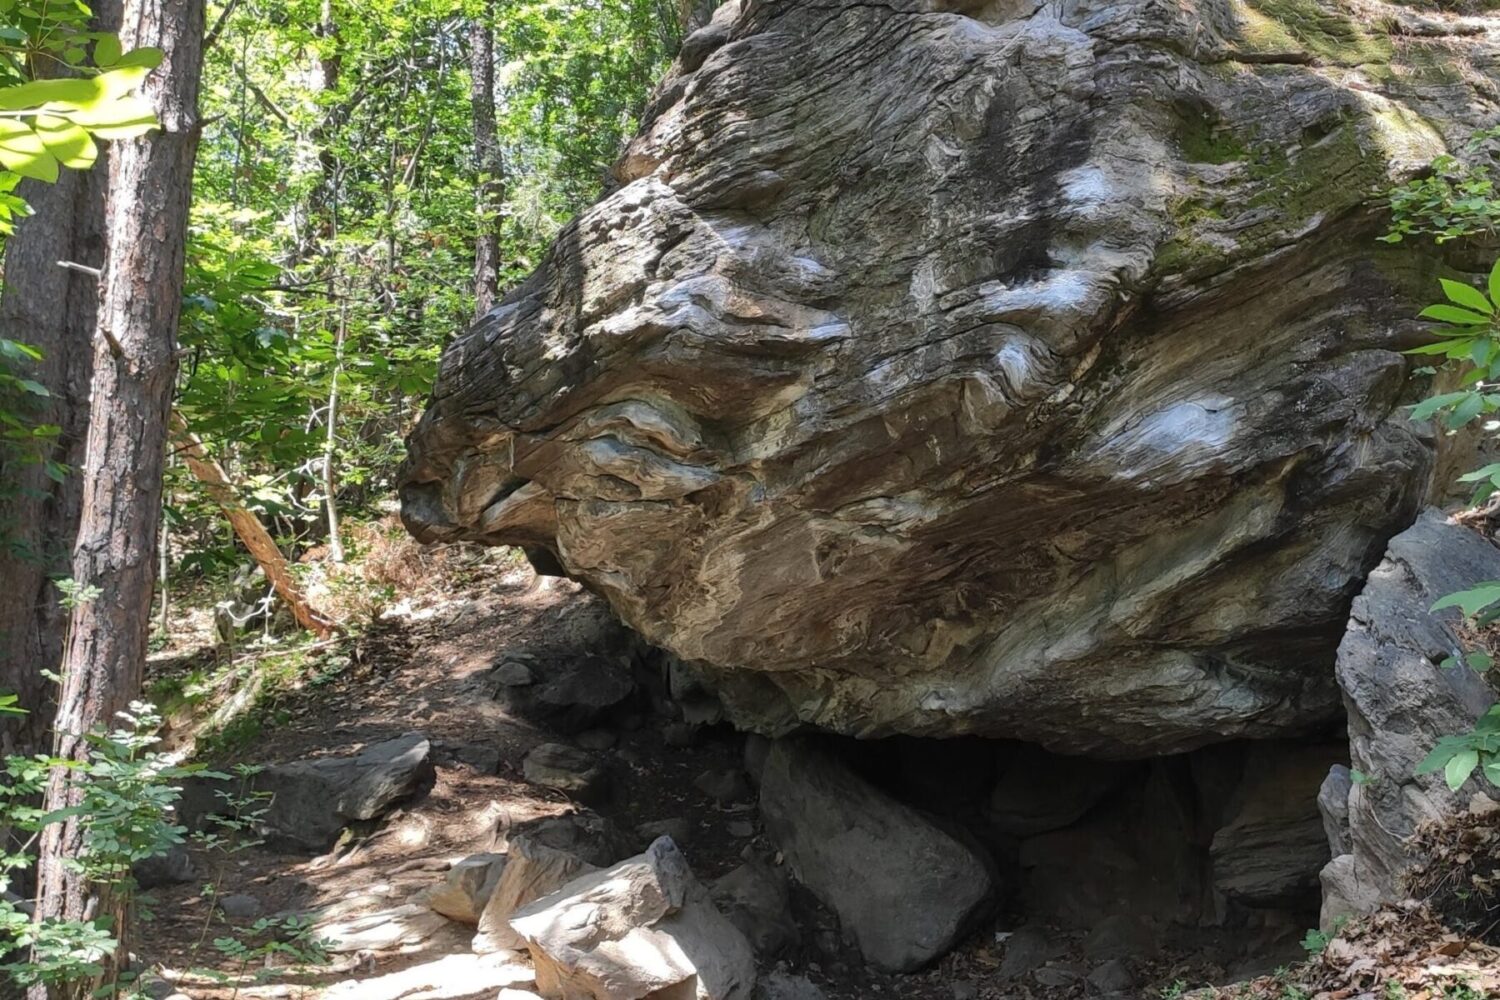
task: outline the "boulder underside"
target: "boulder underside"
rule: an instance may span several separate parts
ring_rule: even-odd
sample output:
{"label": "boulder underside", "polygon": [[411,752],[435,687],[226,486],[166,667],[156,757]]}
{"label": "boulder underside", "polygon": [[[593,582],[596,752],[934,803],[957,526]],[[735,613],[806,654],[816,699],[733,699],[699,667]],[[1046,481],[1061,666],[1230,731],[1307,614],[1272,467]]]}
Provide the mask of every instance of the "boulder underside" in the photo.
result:
{"label": "boulder underside", "polygon": [[1058,751],[1126,757],[1313,732],[1340,711],[1331,663],[1351,600],[1393,534],[1412,522],[1432,474],[1432,439],[1403,413],[1416,306],[1431,284],[1415,252],[1377,242],[1385,188],[1473,130],[1497,47],[1468,20],[1371,2],[918,0],[753,0],[727,5],[687,43],[616,170],[616,187],[563,231],[537,272],[447,351],[431,405],[410,440],[402,487],[404,519],[417,537],[524,545],[604,595],[626,622],[716,691],[734,723],[776,735],[811,725],[856,736],[973,734],[1036,741]]}

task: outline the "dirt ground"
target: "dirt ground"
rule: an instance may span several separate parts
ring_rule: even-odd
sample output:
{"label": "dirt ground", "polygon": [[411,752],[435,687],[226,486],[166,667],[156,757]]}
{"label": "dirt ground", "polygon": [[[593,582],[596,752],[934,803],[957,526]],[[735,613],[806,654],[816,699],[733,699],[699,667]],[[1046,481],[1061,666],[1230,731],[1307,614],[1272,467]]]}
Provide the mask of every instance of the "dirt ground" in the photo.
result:
{"label": "dirt ground", "polygon": [[[558,624],[577,591],[564,581],[539,582],[524,568],[514,567],[460,595],[405,602],[352,644],[353,665],[325,684],[307,687],[283,703],[284,720],[219,764],[272,762],[353,753],[363,746],[418,730],[433,741],[437,777],[432,788],[391,815],[373,832],[318,858],[253,848],[232,854],[194,849],[195,881],[154,891],[153,916],[134,945],[140,962],[160,970],[193,1000],[263,997],[317,998],[333,983],[370,979],[468,952],[473,929],[453,924],[411,953],[338,956],[326,967],[254,979],[256,971],[224,959],[212,944],[233,926],[211,904],[203,888],[209,884],[220,897],[244,892],[257,898],[265,913],[306,912],[343,901],[357,910],[396,906],[440,880],[448,863],[491,848],[503,823],[570,809],[564,795],[526,783],[521,760],[534,745],[565,738],[509,715],[490,695],[485,676],[503,654],[556,643]],[[610,751],[626,792],[620,804],[600,810],[627,833],[646,821],[685,817],[693,832],[683,848],[698,877],[706,881],[731,871],[750,853],[775,861],[775,849],[763,836],[753,804],[720,806],[693,785],[703,771],[740,766],[743,739],[724,727],[705,730],[691,747],[668,745],[662,718],[647,716]],[[831,1000],[889,997],[916,1000],[976,1000],[1083,997],[1083,982],[1049,990],[997,980],[1004,939],[1016,918],[1002,914],[934,967],[911,976],[873,974],[836,943],[832,921],[800,894],[795,902],[808,937],[781,960],[785,967],[817,981]],[[1165,957],[1151,969],[1140,995],[1153,997],[1176,980],[1200,986],[1225,972],[1191,953]],[[413,997],[494,997],[494,988],[458,994],[451,982],[444,991],[404,994]],[[184,971],[207,967],[234,978],[226,985]],[[737,838],[728,828],[749,819],[755,835]]]}

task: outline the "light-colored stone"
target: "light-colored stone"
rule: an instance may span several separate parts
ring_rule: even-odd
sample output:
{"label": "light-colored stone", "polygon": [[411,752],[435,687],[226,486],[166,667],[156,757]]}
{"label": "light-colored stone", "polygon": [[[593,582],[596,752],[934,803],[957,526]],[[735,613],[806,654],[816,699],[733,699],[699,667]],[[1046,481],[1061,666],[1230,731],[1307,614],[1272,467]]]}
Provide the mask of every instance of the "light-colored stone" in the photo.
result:
{"label": "light-colored stone", "polygon": [[525,943],[510,925],[510,918],[519,908],[555,891],[582,874],[599,870],[576,854],[549,846],[537,840],[523,835],[510,839],[506,865],[480,916],[472,946],[475,952],[483,954],[523,948]]}
{"label": "light-colored stone", "polygon": [[721,915],[673,842],[662,837],[640,856],[603,871],[584,876],[517,911],[511,919],[512,928],[525,939],[536,967],[538,991],[545,997],[561,1000],[634,1000],[655,997],[689,1000],[750,1000],[755,981],[755,963],[750,947],[738,930]]}
{"label": "light-colored stone", "polygon": [[533,748],[523,760],[523,772],[528,782],[561,791],[579,801],[594,804],[606,800],[610,792],[610,777],[606,768],[596,756],[583,749],[557,743],[546,743]]}
{"label": "light-colored stone", "polygon": [[511,987],[522,986],[534,982],[534,973],[514,955],[481,956],[460,954],[447,956],[392,973],[368,979],[348,979],[326,988],[320,995],[320,1000],[432,1000],[467,1000],[482,991],[500,990],[504,997]]}
{"label": "light-colored stone", "polygon": [[313,934],[325,943],[326,951],[337,954],[365,951],[377,952],[410,949],[422,944],[450,926],[448,919],[419,904],[406,904],[373,912],[314,921]]}
{"label": "light-colored stone", "polygon": [[481,914],[504,869],[506,858],[503,854],[484,853],[470,856],[456,863],[446,874],[443,883],[435,888],[427,898],[427,905],[436,912],[461,923],[477,925]]}

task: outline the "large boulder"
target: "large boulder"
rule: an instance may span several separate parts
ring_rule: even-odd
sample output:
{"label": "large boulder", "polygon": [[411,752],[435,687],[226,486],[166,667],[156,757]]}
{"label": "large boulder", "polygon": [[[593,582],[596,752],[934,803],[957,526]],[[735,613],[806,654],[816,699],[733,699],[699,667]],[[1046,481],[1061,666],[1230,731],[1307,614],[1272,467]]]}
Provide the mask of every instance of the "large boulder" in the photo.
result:
{"label": "large boulder", "polygon": [[661,837],[643,854],[604,871],[586,875],[516,912],[510,926],[524,939],[535,965],[538,993],[554,1000],[641,1000],[648,997],[678,1000],[750,1000],[757,976],[753,954],[742,934],[719,912],[671,839]]}
{"label": "large boulder", "polygon": [[1495,691],[1479,673],[1439,664],[1470,646],[1460,632],[1461,617],[1455,609],[1434,613],[1428,609],[1442,597],[1500,577],[1500,549],[1470,529],[1428,509],[1411,528],[1392,540],[1386,555],[1354,603],[1348,630],[1338,651],[1337,672],[1348,712],[1351,768],[1362,773],[1364,780],[1348,783],[1344,804],[1330,801],[1339,779],[1325,784],[1321,805],[1329,821],[1332,844],[1345,849],[1322,871],[1324,924],[1404,897],[1401,879],[1413,859],[1406,842],[1421,824],[1461,813],[1476,785],[1451,793],[1441,773],[1417,775],[1414,770],[1442,736],[1467,732],[1496,700]]}
{"label": "large boulder", "polygon": [[1338,715],[1329,664],[1353,595],[1391,537],[1414,517],[1430,476],[1432,443],[1400,407],[1431,273],[1412,264],[1418,250],[1379,243],[1387,188],[1480,127],[1496,81],[1497,38],[1482,25],[1375,0],[1357,10],[1338,0],[1060,0],[1056,3],[950,0],[746,0],[724,4],[664,80],[606,195],[560,233],[536,272],[446,350],[431,404],[411,438],[401,486],[404,521],[418,537],[526,545],[606,597],[632,628],[705,674],[739,725],[778,735],[808,723],[853,735],[968,733],[1030,740],[1069,752],[1140,756],[1236,737],[1301,736]]}
{"label": "large boulder", "polygon": [[873,787],[812,741],[782,740],[773,745],[762,772],[760,805],[766,829],[797,878],[837,914],[844,931],[870,963],[887,971],[915,970],[944,953],[990,904],[994,890],[992,875],[976,852],[908,807]]}
{"label": "large boulder", "polygon": [[422,733],[411,733],[367,746],[354,755],[301,760],[272,765],[237,782],[197,776],[186,780],[178,807],[179,820],[190,829],[199,829],[211,823],[213,815],[252,817],[259,834],[274,845],[309,851],[328,850],[348,824],[376,820],[431,781],[435,775],[430,742]]}

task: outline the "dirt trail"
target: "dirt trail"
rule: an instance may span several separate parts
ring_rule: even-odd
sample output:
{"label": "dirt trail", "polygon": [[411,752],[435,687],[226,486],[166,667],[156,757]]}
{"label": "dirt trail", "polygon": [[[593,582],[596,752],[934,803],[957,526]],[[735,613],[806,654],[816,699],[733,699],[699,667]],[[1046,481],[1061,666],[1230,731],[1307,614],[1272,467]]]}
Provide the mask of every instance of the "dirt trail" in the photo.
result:
{"label": "dirt trail", "polygon": [[[266,763],[353,753],[365,746],[419,729],[433,743],[436,779],[431,789],[395,811],[372,833],[316,858],[257,847],[224,857],[193,848],[196,881],[153,891],[155,915],[136,942],[136,953],[146,964],[173,972],[210,966],[241,976],[253,974],[220,957],[211,942],[254,920],[226,921],[201,891],[210,882],[220,895],[252,894],[267,914],[311,911],[341,903],[357,913],[396,907],[439,881],[450,862],[490,849],[503,825],[573,808],[562,794],[529,784],[522,775],[522,758],[536,744],[571,740],[511,715],[493,697],[489,672],[503,656],[519,652],[551,657],[588,654],[566,627],[567,611],[582,597],[574,584],[538,581],[526,569],[516,568],[459,595],[405,603],[357,641],[353,666],[327,684],[304,689],[286,705],[291,716],[227,762]],[[708,881],[737,867],[748,854],[775,861],[752,804],[720,806],[693,785],[706,770],[740,767],[744,739],[724,727],[703,729],[691,746],[670,745],[664,735],[667,719],[646,707],[637,725],[622,726],[611,756],[624,795],[614,806],[598,809],[629,835],[643,822],[682,817],[692,833],[682,847],[700,880]],[[930,970],[905,977],[873,973],[837,943],[836,925],[800,890],[793,899],[805,938],[784,957],[785,965],[817,982],[831,1000],[883,997],[932,1000],[1082,996],[1082,983],[1055,990],[996,981],[1008,919],[1003,915]],[[408,954],[340,955],[327,968],[219,987],[198,976],[177,979],[179,990],[194,1000],[282,997],[297,1000],[494,998],[494,987],[465,992],[458,957],[469,953],[473,928],[449,923]],[[1215,970],[1167,963],[1158,970],[1163,982],[1185,973],[1201,983]]]}

